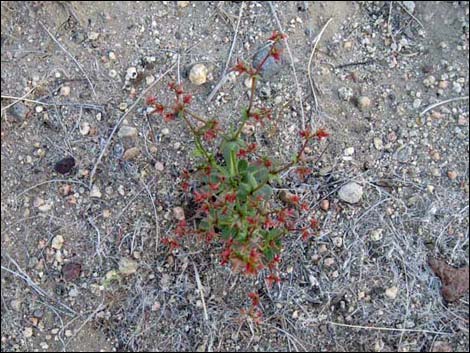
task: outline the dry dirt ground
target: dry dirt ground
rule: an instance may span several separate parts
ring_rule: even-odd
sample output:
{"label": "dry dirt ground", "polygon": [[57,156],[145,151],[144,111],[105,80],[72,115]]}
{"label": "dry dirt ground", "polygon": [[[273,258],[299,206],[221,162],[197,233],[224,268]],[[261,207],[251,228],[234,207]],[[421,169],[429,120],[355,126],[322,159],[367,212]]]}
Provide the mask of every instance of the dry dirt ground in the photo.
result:
{"label": "dry dirt ground", "polygon": [[[430,255],[458,268],[469,266],[468,170],[469,134],[469,37],[468,2],[205,2],[27,2],[1,2],[1,351],[327,351],[430,351],[469,350],[469,292],[448,304],[441,295],[441,282],[428,265]],[[304,124],[327,128],[332,137],[310,152],[320,160],[313,166],[316,174],[302,183],[291,173],[284,174],[282,188],[298,194],[311,205],[322,225],[321,236],[305,242],[294,235],[285,240],[281,283],[268,290],[262,276],[255,279],[237,275],[219,264],[218,249],[188,246],[171,255],[159,241],[174,229],[172,209],[186,202],[177,185],[180,170],[192,164],[193,141],[181,122],[166,124],[155,118],[147,119],[141,93],[152,84],[151,93],[168,100],[167,83],[179,79],[194,96],[194,110],[219,118],[224,126],[235,121],[248,96],[243,78],[231,77],[207,104],[207,97],[220,79],[229,58],[232,66],[238,57],[248,60],[279,25],[287,32],[290,55],[286,50],[282,70],[259,86],[260,102],[274,109],[274,123],[264,128],[255,125],[251,138],[279,160],[288,160],[299,145],[298,131]],[[259,326],[242,317],[239,310],[249,304],[245,293],[254,287],[261,293],[263,321]],[[338,189],[353,180],[364,188],[359,202],[350,205],[339,198]],[[188,82],[188,70],[198,62],[209,68],[208,81],[199,87]],[[68,155],[77,162],[69,174],[58,174],[53,166]],[[124,119],[108,145],[107,140],[125,113]],[[327,211],[320,210],[321,199],[330,201]],[[121,126],[134,127],[125,138]],[[314,84],[317,102],[311,92]]]}

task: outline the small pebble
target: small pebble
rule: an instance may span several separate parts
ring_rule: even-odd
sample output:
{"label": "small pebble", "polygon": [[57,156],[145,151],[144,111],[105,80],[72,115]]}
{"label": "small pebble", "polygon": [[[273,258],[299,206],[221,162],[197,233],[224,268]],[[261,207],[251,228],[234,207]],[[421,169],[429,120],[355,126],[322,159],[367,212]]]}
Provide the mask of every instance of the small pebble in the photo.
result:
{"label": "small pebble", "polygon": [[324,264],[326,267],[330,267],[334,265],[335,261],[334,258],[329,257],[324,260]]}
{"label": "small pebble", "polygon": [[457,121],[457,125],[460,126],[466,126],[468,123],[467,118],[465,116],[461,115],[460,114]]}
{"label": "small pebble", "polygon": [[85,136],[89,134],[91,127],[90,129],[90,124],[87,122],[82,122],[80,125],[79,130],[81,135]]}
{"label": "small pebble", "polygon": [[340,237],[336,237],[332,239],[332,241],[336,248],[337,247],[339,248],[342,247],[343,241],[344,240]]}
{"label": "small pebble", "polygon": [[33,331],[32,327],[26,327],[23,332],[23,334],[25,338],[29,338],[32,337],[33,333]]}
{"label": "small pebble", "polygon": [[431,158],[435,161],[439,161],[441,158],[441,156],[439,152],[437,151],[433,151],[431,155]]}
{"label": "small pebble", "polygon": [[461,93],[462,89],[462,85],[458,82],[453,82],[452,90],[457,93]]}
{"label": "small pebble", "polygon": [[393,300],[397,297],[399,290],[396,286],[392,286],[394,287],[387,288],[385,292],[385,295],[389,298]]}
{"label": "small pebble", "polygon": [[383,142],[381,138],[377,137],[375,137],[373,141],[374,145],[375,148],[380,151],[381,150],[383,149]]}
{"label": "small pebble", "polygon": [[176,1],[178,7],[181,8],[185,8],[189,6],[190,5],[190,1]]}
{"label": "small pebble", "polygon": [[127,109],[128,105],[127,103],[123,102],[119,104],[119,108],[121,111],[125,111]]}
{"label": "small pebble", "polygon": [[324,211],[328,211],[330,206],[330,204],[329,200],[325,199],[326,200],[322,200],[320,204],[320,208]]}
{"label": "small pebble", "polygon": [[173,215],[175,219],[180,221],[185,220],[185,216],[184,209],[181,207],[176,207],[174,208],[173,209]]}
{"label": "small pebble", "polygon": [[354,147],[348,147],[350,148],[346,148],[344,151],[344,155],[346,156],[350,156],[353,155],[355,151]]}
{"label": "small pebble", "polygon": [[137,78],[137,69],[134,67],[129,67],[126,72],[126,79],[129,80],[133,80]]}
{"label": "small pebble", "polygon": [[69,86],[62,86],[60,90],[60,94],[63,96],[69,96],[71,90]]}
{"label": "small pebble", "polygon": [[36,113],[40,113],[44,110],[43,106],[39,105],[35,107],[35,109]]}
{"label": "small pebble", "polygon": [[432,87],[435,83],[436,82],[436,78],[433,76],[431,75],[429,76],[423,80],[423,82],[424,86],[428,87]]}
{"label": "small pebble", "polygon": [[164,135],[165,136],[169,134],[170,132],[171,131],[167,128],[163,128],[161,132],[163,136]]}
{"label": "small pebble", "polygon": [[62,235],[58,235],[54,237],[51,243],[51,247],[54,249],[58,250],[62,249],[64,243],[64,239]]}
{"label": "small pebble", "polygon": [[155,80],[155,76],[151,75],[149,75],[144,79],[146,80],[146,84],[149,85],[151,85]]}
{"label": "small pebble", "polygon": [[138,268],[138,265],[135,261],[128,258],[121,258],[121,260],[119,262],[119,272],[125,275],[130,275],[136,272]]}
{"label": "small pebble", "polygon": [[338,192],[338,197],[343,201],[353,204],[359,202],[362,197],[363,193],[363,189],[362,186],[354,182],[351,182],[347,184],[342,186]]}
{"label": "small pebble", "polygon": [[45,342],[40,342],[40,347],[45,350],[49,349],[49,345]]}
{"label": "small pebble", "polygon": [[128,149],[124,152],[123,159],[126,160],[132,160],[138,157],[140,154],[141,153],[140,148],[136,147],[133,147]]}
{"label": "small pebble", "polygon": [[450,180],[454,180],[458,177],[458,173],[455,171],[451,170],[447,172],[447,175]]}
{"label": "small pebble", "polygon": [[97,32],[89,32],[88,35],[88,39],[92,41],[97,40],[99,36],[99,33]]}
{"label": "small pebble", "polygon": [[162,172],[163,170],[164,172],[164,164],[161,162],[157,161],[155,164],[155,167],[156,171]]}
{"label": "small pebble", "polygon": [[441,80],[440,82],[439,80],[438,87],[441,89],[447,89],[449,84],[449,82],[445,80]]}
{"label": "small pebble", "polygon": [[131,137],[136,137],[138,133],[137,129],[134,127],[126,126],[122,126],[119,131],[118,134],[118,136],[122,138]]}
{"label": "small pebble", "polygon": [[247,136],[252,136],[254,134],[255,130],[255,126],[252,124],[248,122],[246,122],[242,129],[242,133]]}
{"label": "small pebble", "polygon": [[251,89],[252,83],[252,79],[249,77],[247,77],[244,81],[244,86],[249,89]]}
{"label": "small pebble", "polygon": [[357,100],[357,104],[358,108],[362,111],[366,110],[371,107],[371,102],[370,98],[369,98],[365,96],[359,96]]}
{"label": "small pebble", "polygon": [[98,186],[97,185],[93,185],[89,195],[91,197],[97,198],[101,198],[102,194]]}
{"label": "small pebble", "polygon": [[370,236],[371,240],[376,241],[380,241],[382,239],[383,229],[379,228],[380,229],[376,229],[372,231],[371,230]]}
{"label": "small pebble", "polygon": [[205,65],[201,64],[195,64],[191,69],[189,75],[189,79],[192,83],[196,85],[200,85],[204,84],[207,80],[208,69],[207,69]]}

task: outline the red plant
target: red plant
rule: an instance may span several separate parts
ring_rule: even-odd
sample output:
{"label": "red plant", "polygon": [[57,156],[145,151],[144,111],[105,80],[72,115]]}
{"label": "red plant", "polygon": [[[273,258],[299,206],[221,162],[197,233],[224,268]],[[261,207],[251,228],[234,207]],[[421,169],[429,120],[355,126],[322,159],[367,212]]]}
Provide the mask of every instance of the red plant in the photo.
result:
{"label": "red plant", "polygon": [[[181,84],[169,83],[169,89],[176,95],[172,105],[166,106],[158,102],[154,96],[148,97],[145,103],[151,108],[151,115],[160,115],[165,121],[182,120],[188,127],[194,138],[196,157],[200,158],[201,164],[191,173],[184,169],[181,176],[181,186],[197,206],[193,222],[179,221],[174,230],[175,239],[169,236],[161,241],[172,250],[181,247],[180,243],[194,235],[210,244],[216,243],[220,251],[220,264],[231,265],[233,270],[242,272],[246,275],[256,276],[266,269],[266,283],[270,286],[279,282],[278,267],[281,261],[282,239],[291,232],[298,232],[307,240],[319,227],[315,220],[310,221],[310,227],[297,227],[301,214],[310,210],[307,203],[301,203],[301,196],[295,195],[290,198],[290,205],[280,205],[271,199],[274,191],[271,185],[280,180],[280,173],[296,166],[296,172],[302,180],[311,174],[313,170],[305,165],[304,149],[315,140],[322,140],[330,135],[322,128],[314,132],[308,129],[301,131],[302,144],[296,155],[289,163],[282,165],[273,159],[259,153],[257,144],[244,141],[241,134],[246,123],[251,119],[263,124],[265,120],[272,120],[271,110],[264,107],[255,107],[254,100],[257,82],[261,79],[262,70],[268,59],[281,60],[283,48],[281,41],[287,37],[280,32],[274,32],[269,38],[269,51],[256,67],[238,60],[232,71],[242,75],[247,75],[251,81],[251,94],[247,107],[242,111],[240,124],[232,131],[223,134],[218,120],[202,117],[190,109],[192,95],[186,92]],[[252,292],[248,295],[252,303],[252,308],[246,313],[256,322],[260,322],[262,315],[259,309],[260,301],[258,294]],[[222,141],[218,147],[210,148],[206,145],[215,141]],[[191,191],[191,184],[198,188]]]}

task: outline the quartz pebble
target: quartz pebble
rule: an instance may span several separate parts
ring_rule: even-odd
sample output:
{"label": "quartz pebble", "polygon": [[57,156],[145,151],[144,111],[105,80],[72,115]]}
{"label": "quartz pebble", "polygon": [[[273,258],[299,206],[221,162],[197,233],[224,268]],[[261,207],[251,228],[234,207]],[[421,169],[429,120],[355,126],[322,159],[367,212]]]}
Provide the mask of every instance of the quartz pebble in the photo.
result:
{"label": "quartz pebble", "polygon": [[202,64],[195,64],[191,69],[189,75],[189,79],[192,83],[196,85],[200,85],[204,84],[207,80],[207,78],[208,70],[206,66]]}

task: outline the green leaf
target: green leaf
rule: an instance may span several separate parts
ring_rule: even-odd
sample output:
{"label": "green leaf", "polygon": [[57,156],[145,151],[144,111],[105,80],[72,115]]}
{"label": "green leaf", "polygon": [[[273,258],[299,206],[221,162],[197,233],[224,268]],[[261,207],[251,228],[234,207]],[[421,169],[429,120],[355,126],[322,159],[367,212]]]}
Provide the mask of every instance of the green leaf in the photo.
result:
{"label": "green leaf", "polygon": [[269,172],[265,167],[261,167],[257,169],[257,170],[254,174],[254,176],[259,184],[260,184],[264,183],[268,181],[269,173]]}
{"label": "green leaf", "polygon": [[253,194],[256,196],[261,195],[265,200],[270,198],[272,196],[273,192],[272,188],[268,185],[265,185],[262,187]]}
{"label": "green leaf", "polygon": [[248,183],[252,188],[253,189],[255,189],[258,185],[257,181],[253,173],[247,173],[246,175],[246,179]]}
{"label": "green leaf", "polygon": [[221,233],[223,239],[227,240],[232,238],[236,236],[236,231],[234,228],[230,227],[223,227]]}
{"label": "green leaf", "polygon": [[225,141],[227,142],[223,142],[221,147],[225,162],[228,169],[230,175],[234,177],[236,170],[235,160],[236,162],[236,155],[238,152],[240,148],[239,144],[235,141]]}
{"label": "green leaf", "polygon": [[204,154],[202,150],[199,146],[198,147],[197,145],[193,151],[193,156],[196,157],[204,157]]}
{"label": "green leaf", "polygon": [[245,160],[239,160],[238,163],[238,167],[239,173],[242,173],[246,171],[248,167],[248,162]]}
{"label": "green leaf", "polygon": [[274,258],[275,254],[274,250],[270,247],[268,247],[264,249],[263,252],[268,262],[272,261]]}
{"label": "green leaf", "polygon": [[241,230],[236,234],[235,239],[236,240],[240,242],[244,242],[246,239],[248,235],[249,234],[245,231],[247,230]]}
{"label": "green leaf", "polygon": [[282,180],[280,176],[278,175],[280,174],[269,174],[268,179],[269,182],[277,182],[278,184],[282,184]]}
{"label": "green leaf", "polygon": [[238,188],[238,197],[239,197],[244,200],[251,191],[252,190],[251,186],[245,183],[240,183],[239,187]]}
{"label": "green leaf", "polygon": [[242,119],[243,121],[247,121],[249,119],[248,110],[249,109],[243,109],[242,112]]}

